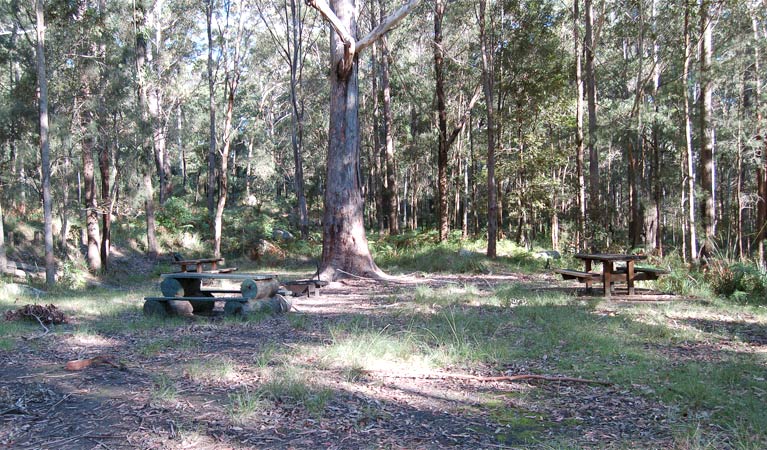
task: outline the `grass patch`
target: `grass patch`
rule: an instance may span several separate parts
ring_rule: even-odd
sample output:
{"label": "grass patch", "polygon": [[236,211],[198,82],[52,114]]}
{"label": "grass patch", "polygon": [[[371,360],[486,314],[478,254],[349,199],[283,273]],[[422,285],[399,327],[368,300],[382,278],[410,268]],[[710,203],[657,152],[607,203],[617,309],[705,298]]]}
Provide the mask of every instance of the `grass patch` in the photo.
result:
{"label": "grass patch", "polygon": [[226,410],[231,420],[235,423],[240,424],[244,423],[256,413],[259,411],[266,409],[267,404],[262,391],[251,392],[249,388],[245,387],[237,392],[228,396],[228,404]]}
{"label": "grass patch", "polygon": [[220,357],[210,359],[194,361],[187,365],[185,372],[187,376],[193,381],[206,382],[216,382],[229,381],[234,379],[239,375],[236,365],[231,359],[224,357]]}
{"label": "grass patch", "polygon": [[273,370],[267,382],[262,385],[258,393],[262,398],[269,398],[275,401],[299,405],[305,408],[307,412],[316,417],[321,417],[326,405],[333,396],[333,390],[320,386],[311,380],[310,374],[300,369],[289,366],[284,366]]}
{"label": "grass patch", "polygon": [[167,374],[160,374],[153,376],[153,383],[150,394],[152,399],[159,402],[169,402],[175,400],[178,394],[178,390],[174,381]]}

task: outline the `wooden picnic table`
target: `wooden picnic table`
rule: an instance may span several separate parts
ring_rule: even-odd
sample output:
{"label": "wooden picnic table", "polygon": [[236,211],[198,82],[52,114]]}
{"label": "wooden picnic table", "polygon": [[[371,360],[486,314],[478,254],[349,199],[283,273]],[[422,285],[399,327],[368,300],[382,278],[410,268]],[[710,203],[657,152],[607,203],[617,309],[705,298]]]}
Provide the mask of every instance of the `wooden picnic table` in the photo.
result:
{"label": "wooden picnic table", "polygon": [[195,272],[200,273],[204,272],[204,265],[209,264],[210,266],[210,270],[213,271],[217,270],[217,265],[224,262],[224,258],[204,258],[200,259],[180,260],[172,261],[172,264],[180,265],[180,272],[187,272],[187,266],[195,266]]}
{"label": "wooden picnic table", "polygon": [[[215,301],[225,301],[225,313],[235,313],[242,310],[243,304],[251,304],[256,301],[269,299],[275,297],[280,285],[277,275],[268,274],[178,272],[161,274],[160,290],[163,297],[145,297],[144,312],[150,314],[176,311],[188,314],[201,312],[206,313],[213,311]],[[223,280],[239,281],[240,285],[236,289],[219,287],[211,284]],[[226,296],[217,296],[224,293]]]}
{"label": "wooden picnic table", "polygon": [[[611,253],[596,253],[592,254],[582,253],[576,253],[575,257],[584,261],[585,268],[585,272],[592,273],[592,262],[602,262],[602,267],[601,280],[604,286],[604,297],[609,298],[611,295],[611,286],[613,282],[625,280],[628,286],[628,291],[629,295],[634,295],[634,282],[637,280],[635,270],[635,261],[648,259],[646,255],[615,254]],[[616,270],[615,262],[626,262],[625,269]],[[590,280],[586,280],[587,288],[590,288]]]}

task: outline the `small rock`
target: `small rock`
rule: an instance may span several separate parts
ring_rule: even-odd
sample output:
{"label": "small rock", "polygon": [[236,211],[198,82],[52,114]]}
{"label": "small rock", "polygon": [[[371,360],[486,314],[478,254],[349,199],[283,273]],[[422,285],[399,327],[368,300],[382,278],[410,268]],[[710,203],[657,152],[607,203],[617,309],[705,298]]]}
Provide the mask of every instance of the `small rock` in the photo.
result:
{"label": "small rock", "polygon": [[543,251],[535,252],[534,257],[537,259],[559,259],[561,258],[561,254],[557,251],[553,250],[547,250]]}

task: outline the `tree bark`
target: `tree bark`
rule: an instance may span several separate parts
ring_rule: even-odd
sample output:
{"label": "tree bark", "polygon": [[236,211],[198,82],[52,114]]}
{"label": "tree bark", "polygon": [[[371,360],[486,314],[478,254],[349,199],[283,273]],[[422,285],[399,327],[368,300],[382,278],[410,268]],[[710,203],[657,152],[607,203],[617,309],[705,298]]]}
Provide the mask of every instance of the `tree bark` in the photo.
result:
{"label": "tree bark", "polygon": [[370,33],[359,41],[355,41],[357,33],[357,8],[352,0],[333,0],[331,7],[323,0],[308,0],[309,4],[320,12],[331,24],[336,32],[331,33],[330,112],[329,136],[325,198],[325,208],[323,224],[323,246],[320,276],[326,279],[335,279],[349,274],[379,277],[384,274],[375,264],[370,253],[365,235],[360,173],[360,154],[358,104],[358,52],[368,46],[401,20],[417,4],[417,0],[411,0],[385,19]]}
{"label": "tree bark", "polygon": [[[53,251],[52,214],[52,204],[50,178],[50,153],[49,142],[48,97],[45,52],[45,34],[46,28],[44,18],[44,7],[43,0],[36,0],[36,9],[37,55],[37,71],[39,94],[40,149],[41,153],[42,193],[44,216],[44,238],[46,273],[46,283],[49,287],[55,285],[55,263]],[[5,260],[4,246],[0,244],[2,256],[0,260]],[[0,225],[0,235],[3,229]],[[3,217],[0,213],[0,222]]]}
{"label": "tree bark", "polygon": [[701,201],[704,237],[701,253],[702,257],[710,257],[715,247],[715,228],[714,175],[713,143],[714,133],[712,122],[712,97],[713,91],[711,69],[712,47],[713,43],[712,34],[713,25],[710,14],[710,0],[702,0],[700,6],[700,28],[702,37],[701,42],[700,75],[701,80],[700,87],[700,129],[701,151],[700,163],[701,169]]}
{"label": "tree bark", "polygon": [[[591,227],[596,227],[603,222],[602,217],[600,195],[599,152],[597,146],[596,85],[594,48],[595,42],[593,32],[593,13],[592,0],[585,0],[585,43],[584,41],[587,96],[589,137],[588,141],[589,155],[589,201],[588,208]],[[589,234],[593,237],[593,232]]]}
{"label": "tree bark", "polygon": [[214,71],[213,50],[214,43],[213,38],[213,28],[212,17],[214,4],[212,0],[208,0],[205,4],[205,8],[207,27],[208,48],[207,65],[207,70],[209,97],[208,108],[209,106],[209,142],[207,158],[207,202],[209,217],[213,219],[215,204],[216,172],[216,153],[217,149],[216,124],[215,85]]}
{"label": "tree bark", "polygon": [[[381,78],[383,98],[383,118],[385,153],[384,151],[385,163],[386,188],[385,192],[386,204],[388,219],[388,229],[390,234],[394,235],[399,234],[398,187],[395,158],[395,151],[393,137],[393,123],[390,81],[389,54],[386,37],[382,36],[380,39],[382,52],[381,57]],[[381,16],[385,17],[385,10],[383,4],[383,0],[379,0],[381,9]]]}
{"label": "tree bark", "polygon": [[445,14],[446,4],[444,0],[435,0],[434,11],[434,41],[433,45],[434,51],[435,86],[438,126],[438,156],[437,160],[438,172],[438,197],[439,219],[439,241],[447,241],[449,230],[449,224],[447,214],[447,162],[448,158],[447,137],[447,116],[444,86],[444,55],[442,29],[442,22]]}
{"label": "tree bark", "polygon": [[690,0],[685,0],[685,11],[683,35],[684,35],[684,54],[682,83],[683,87],[685,150],[687,169],[684,177],[687,181],[688,213],[689,236],[691,260],[697,261],[698,257],[695,205],[696,200],[695,191],[695,182],[694,159],[692,140],[692,129],[690,115],[690,104],[688,83],[689,81],[689,66],[691,57],[690,38]]}
{"label": "tree bark", "polygon": [[583,96],[584,92],[582,76],[582,52],[580,38],[580,15],[579,6],[580,0],[574,0],[573,5],[573,31],[575,63],[576,101],[576,156],[578,187],[578,206],[579,210],[578,221],[578,231],[576,237],[576,248],[581,251],[589,245],[585,240],[586,236],[586,189],[584,171],[584,145],[583,112]]}
{"label": "tree bark", "polygon": [[[147,135],[146,130],[150,129],[146,105],[146,87],[144,77],[144,72],[147,56],[147,45],[146,36],[141,32],[136,35],[136,55],[137,85],[137,101],[140,119],[139,134],[144,161],[142,177],[143,179],[147,242],[147,254],[152,261],[158,257],[158,245],[156,237],[156,227],[154,197],[154,189],[151,177],[151,170],[153,157],[151,137]],[[143,2],[137,2],[136,14],[140,20],[136,28],[143,29],[145,25],[145,15],[146,11]]]}
{"label": "tree bark", "polygon": [[485,17],[486,13],[486,0],[479,0],[479,9],[480,42],[482,58],[482,81],[486,105],[487,125],[487,180],[488,200],[487,251],[487,256],[494,259],[497,253],[496,246],[498,227],[497,213],[498,209],[495,175],[495,134],[494,93],[493,55],[487,34]]}
{"label": "tree bark", "polygon": [[760,48],[759,23],[756,9],[752,13],[752,24],[754,43],[754,50],[755,98],[754,105],[756,124],[756,134],[757,144],[762,146],[757,151],[757,166],[756,170],[757,184],[756,242],[758,262],[763,267],[767,266],[767,255],[765,251],[765,238],[767,234],[767,136],[765,136],[767,125],[763,124],[763,103],[761,97],[762,93],[760,65]]}

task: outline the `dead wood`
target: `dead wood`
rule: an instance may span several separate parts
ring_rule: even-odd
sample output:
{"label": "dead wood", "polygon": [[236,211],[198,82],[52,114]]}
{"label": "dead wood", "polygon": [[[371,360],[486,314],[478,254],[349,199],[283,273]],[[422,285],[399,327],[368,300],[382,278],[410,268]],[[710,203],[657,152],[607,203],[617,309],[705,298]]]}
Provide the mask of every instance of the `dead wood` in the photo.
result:
{"label": "dead wood", "polygon": [[66,363],[65,368],[66,370],[75,371],[81,370],[93,365],[101,364],[108,365],[121,370],[125,370],[125,366],[121,364],[117,364],[110,359],[110,357],[101,355],[92,358],[75,360],[70,361]]}
{"label": "dead wood", "polygon": [[568,382],[577,383],[596,384],[600,385],[611,386],[612,383],[603,381],[568,377],[549,376],[545,375],[527,374],[523,374],[508,376],[491,376],[487,377],[463,374],[446,374],[424,375],[402,375],[382,374],[378,373],[383,376],[393,378],[416,379],[438,380],[455,379],[471,380],[481,382],[519,381],[522,380],[537,380],[557,382]]}
{"label": "dead wood", "polygon": [[37,320],[47,330],[46,324],[58,324],[67,323],[67,319],[63,312],[54,305],[52,304],[46,305],[28,304],[16,310],[5,312],[5,320],[10,321],[15,321],[24,319],[31,320]]}

